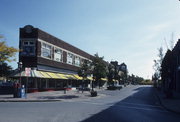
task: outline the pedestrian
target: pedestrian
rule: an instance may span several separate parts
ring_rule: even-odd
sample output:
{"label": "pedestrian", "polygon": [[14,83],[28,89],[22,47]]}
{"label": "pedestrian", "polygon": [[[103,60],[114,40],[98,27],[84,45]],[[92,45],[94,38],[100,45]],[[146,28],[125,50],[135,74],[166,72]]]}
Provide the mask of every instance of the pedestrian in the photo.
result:
{"label": "pedestrian", "polygon": [[17,98],[18,96],[18,83],[16,82],[14,82],[13,87],[13,94],[14,98]]}

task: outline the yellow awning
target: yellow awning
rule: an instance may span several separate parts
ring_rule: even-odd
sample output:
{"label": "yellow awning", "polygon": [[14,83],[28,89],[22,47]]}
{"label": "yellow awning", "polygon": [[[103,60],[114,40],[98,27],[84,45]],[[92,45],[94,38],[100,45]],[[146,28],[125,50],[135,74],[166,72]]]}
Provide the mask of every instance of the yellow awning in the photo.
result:
{"label": "yellow awning", "polygon": [[107,78],[101,78],[101,80],[106,81],[107,81]]}
{"label": "yellow awning", "polygon": [[69,79],[63,74],[59,73],[55,74],[57,75],[61,78],[59,79]]}
{"label": "yellow awning", "polygon": [[117,82],[118,80],[113,79],[114,82]]}
{"label": "yellow awning", "polygon": [[83,78],[75,74],[74,73],[74,77],[79,80],[82,80]]}
{"label": "yellow awning", "polygon": [[[83,78],[76,74],[65,74],[61,73],[49,72],[45,71],[31,70],[31,75],[29,77],[42,78],[57,79],[69,79],[82,80]],[[20,76],[20,73],[13,74],[11,77],[26,77],[28,76],[25,76],[25,71],[22,71]],[[88,75],[87,79],[84,80],[93,80],[93,77],[89,76]]]}
{"label": "yellow awning", "polygon": [[48,75],[47,72],[39,71],[43,76],[45,78],[50,78],[52,77]]}
{"label": "yellow awning", "polygon": [[75,77],[71,74],[65,74],[65,76],[69,79],[76,79],[76,77]]}
{"label": "yellow awning", "polygon": [[59,79],[61,78],[56,75],[58,73],[47,72],[48,75],[52,77],[50,78]]}
{"label": "yellow awning", "polygon": [[89,80],[93,80],[93,77],[88,76],[87,79]]}

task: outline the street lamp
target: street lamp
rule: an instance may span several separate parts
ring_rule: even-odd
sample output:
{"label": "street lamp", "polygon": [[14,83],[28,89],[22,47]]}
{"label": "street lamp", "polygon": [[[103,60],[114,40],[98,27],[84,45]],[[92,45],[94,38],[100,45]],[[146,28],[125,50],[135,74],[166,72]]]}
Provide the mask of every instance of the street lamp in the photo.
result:
{"label": "street lamp", "polygon": [[21,76],[22,66],[22,62],[18,62],[18,70],[20,74],[19,78],[19,82],[21,85]]}
{"label": "street lamp", "polygon": [[1,76],[0,77],[4,78],[3,77],[3,65],[2,61],[0,61],[1,69],[0,68]]}
{"label": "street lamp", "polygon": [[84,82],[85,72],[86,71],[82,70],[83,79],[82,80],[82,94],[83,92],[84,86]]}

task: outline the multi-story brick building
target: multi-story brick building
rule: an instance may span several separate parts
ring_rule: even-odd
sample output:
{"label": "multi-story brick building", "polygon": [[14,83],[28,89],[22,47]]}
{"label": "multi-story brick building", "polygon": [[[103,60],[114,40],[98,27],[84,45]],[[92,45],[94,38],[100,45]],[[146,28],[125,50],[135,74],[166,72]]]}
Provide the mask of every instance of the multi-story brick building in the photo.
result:
{"label": "multi-story brick building", "polygon": [[[67,81],[72,83],[71,84],[71,85],[82,78],[78,77],[77,72],[80,66],[84,60],[92,60],[93,56],[71,45],[62,40],[55,37],[41,30],[30,25],[26,25],[25,27],[21,28],[20,29],[20,35],[19,46],[20,50],[19,55],[19,62],[22,62],[22,71],[25,71],[26,67],[31,68],[31,75],[29,78],[28,83],[28,87],[30,87],[37,90],[37,89],[41,89],[60,88],[65,86],[67,82]],[[22,79],[22,83],[26,84],[25,83],[25,77],[23,80],[23,76],[25,76],[25,72],[21,74]]]}

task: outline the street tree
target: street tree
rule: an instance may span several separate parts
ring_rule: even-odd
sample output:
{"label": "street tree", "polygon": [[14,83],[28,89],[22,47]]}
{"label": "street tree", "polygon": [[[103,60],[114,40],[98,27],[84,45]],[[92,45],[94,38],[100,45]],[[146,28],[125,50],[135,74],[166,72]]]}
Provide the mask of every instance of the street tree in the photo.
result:
{"label": "street tree", "polygon": [[78,75],[83,78],[82,83],[82,93],[83,91],[83,84],[86,79],[87,81],[87,77],[90,73],[91,66],[89,61],[88,60],[84,60],[81,66],[78,71]]}
{"label": "street tree", "polygon": [[17,49],[13,47],[9,47],[4,40],[4,38],[1,34],[0,36],[0,67],[1,65],[0,70],[0,77],[1,77],[3,78],[8,76],[12,70],[13,69],[9,66],[8,65],[6,62],[16,61],[14,60],[16,60],[15,55],[17,51],[18,53],[18,49]]}
{"label": "street tree", "polygon": [[115,68],[114,70],[114,64],[113,66],[110,62],[108,65],[108,68],[107,76],[108,80],[108,83],[112,85],[114,84],[113,81],[114,76],[114,72]]}
{"label": "street tree", "polygon": [[92,62],[93,69],[92,70],[93,78],[98,84],[100,89],[101,84],[100,83],[101,78],[105,78],[106,76],[107,70],[106,69],[106,65],[104,61],[103,62],[104,57],[98,57],[100,56],[96,53],[94,56],[94,58]]}
{"label": "street tree", "polygon": [[155,60],[154,61],[154,66],[153,64],[154,74],[153,76],[155,84],[160,85],[161,81],[161,67],[164,56],[163,52],[163,48],[161,47],[159,48],[158,49],[158,56],[157,54],[158,58]]}
{"label": "street tree", "polygon": [[0,36],[0,60],[1,64],[6,61],[8,62],[15,61],[16,60],[15,55],[17,51],[18,53],[18,49],[17,49],[13,47],[9,47],[6,43],[7,42],[3,41],[4,37],[2,36]]}
{"label": "street tree", "polygon": [[0,77],[5,78],[7,78],[12,72],[12,67],[7,64],[8,63],[3,62],[1,65],[0,72],[1,76]]}
{"label": "street tree", "polygon": [[120,78],[118,65],[114,65],[114,79],[118,81]]}

